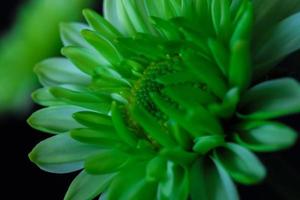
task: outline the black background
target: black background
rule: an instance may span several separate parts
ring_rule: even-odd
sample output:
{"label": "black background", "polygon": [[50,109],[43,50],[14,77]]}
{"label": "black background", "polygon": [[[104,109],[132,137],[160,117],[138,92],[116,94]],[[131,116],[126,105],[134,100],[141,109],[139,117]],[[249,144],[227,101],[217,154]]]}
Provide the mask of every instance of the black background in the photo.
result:
{"label": "black background", "polygon": [[[48,135],[36,131],[30,128],[26,123],[26,119],[28,115],[19,113],[11,114],[7,113],[5,114],[0,114],[1,160],[0,166],[2,167],[1,174],[2,190],[1,199],[51,200],[56,200],[63,199],[64,194],[73,178],[77,174],[63,174],[65,175],[50,174],[42,171],[29,161],[27,155],[34,146],[40,141],[48,137]],[[271,154],[261,154],[260,157],[268,168],[269,176],[265,182],[256,186],[239,186],[240,195],[242,200],[296,200],[300,199],[300,145],[299,141],[294,147],[288,150]],[[17,9],[26,0],[15,0],[10,2],[1,3],[0,12],[0,34],[4,33],[11,27],[14,20]],[[278,67],[288,76],[292,76],[300,80],[300,52],[296,52],[283,61]],[[295,115],[281,120],[290,125],[300,132],[300,115]],[[98,6],[97,10],[102,10]],[[36,110],[37,108],[31,109]]]}

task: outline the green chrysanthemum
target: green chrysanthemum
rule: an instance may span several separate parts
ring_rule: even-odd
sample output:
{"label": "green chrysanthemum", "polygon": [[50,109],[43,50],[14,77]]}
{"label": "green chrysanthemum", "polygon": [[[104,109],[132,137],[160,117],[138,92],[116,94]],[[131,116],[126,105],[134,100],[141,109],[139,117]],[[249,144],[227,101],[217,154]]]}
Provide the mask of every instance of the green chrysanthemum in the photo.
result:
{"label": "green chrysanthemum", "polygon": [[53,173],[67,173],[83,169],[72,183],[65,197],[66,200],[83,200],[92,199],[101,194],[100,199],[115,200],[166,199],[177,200],[237,200],[238,196],[232,180],[244,184],[254,184],[262,181],[266,174],[264,166],[251,151],[266,152],[284,149],[294,144],[297,136],[294,131],[281,123],[270,121],[274,118],[300,112],[300,83],[290,78],[284,78],[273,80],[265,80],[265,74],[283,58],[300,47],[300,13],[295,15],[300,9],[300,1],[285,1],[286,6],[276,11],[283,4],[281,1],[237,0],[105,0],[104,5],[104,18],[89,10],[83,12],[89,26],[75,23],[62,26],[61,30],[64,47],[61,53],[68,58],[51,58],[37,65],[36,71],[44,87],[33,94],[33,99],[38,103],[47,107],[34,113],[27,121],[36,129],[56,135],[38,144],[30,154],[30,159],[42,169]]}

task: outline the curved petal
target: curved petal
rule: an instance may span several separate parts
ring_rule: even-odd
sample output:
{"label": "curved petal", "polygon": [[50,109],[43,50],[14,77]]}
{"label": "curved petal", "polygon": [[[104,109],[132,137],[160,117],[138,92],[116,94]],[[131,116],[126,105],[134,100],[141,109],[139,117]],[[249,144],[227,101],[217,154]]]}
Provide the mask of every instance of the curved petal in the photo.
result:
{"label": "curved petal", "polygon": [[141,200],[139,199],[147,200],[151,200],[155,199],[156,190],[158,185],[154,182],[149,182],[145,180],[145,164],[136,162],[134,164],[127,168],[123,170],[115,177],[106,194],[104,199],[107,200],[117,200],[115,199],[122,200]]}
{"label": "curved petal", "polygon": [[69,188],[64,198],[64,200],[83,200],[92,199],[94,198],[105,190],[108,186],[112,180],[114,176],[113,174],[97,175],[93,175],[89,174],[85,171],[82,171],[73,181],[69,187]]}
{"label": "curved petal", "polygon": [[260,119],[266,119],[273,118],[296,113],[300,112],[300,86],[299,82],[293,79],[289,78],[283,78],[281,79],[273,80],[264,82],[257,85],[252,88],[245,93],[241,100],[240,107],[241,118]]}
{"label": "curved petal", "polygon": [[276,151],[280,150],[285,149],[291,146],[297,141],[298,135],[294,130],[280,123],[270,122],[260,122],[255,121],[253,122],[249,122],[244,125],[240,130],[238,134],[236,134],[235,138],[238,143],[243,146],[254,151],[261,152],[265,152]]}
{"label": "curved petal", "polygon": [[234,184],[226,171],[220,163],[215,159],[211,160],[207,158],[196,161],[191,169],[190,174],[191,199],[194,200],[238,200],[239,198]]}
{"label": "curved petal", "polygon": [[65,58],[51,58],[43,61],[36,65],[35,70],[35,72],[38,76],[39,80],[43,86],[56,86],[62,84],[66,84],[85,85],[89,84],[91,80],[91,78],[86,75],[79,70],[69,61]]}
{"label": "curved petal", "polygon": [[84,127],[82,125],[77,122],[76,121],[72,116],[74,113],[85,110],[85,109],[79,107],[67,105],[63,105],[61,106],[54,106],[46,108],[41,109],[32,114],[28,119],[27,122],[34,128],[41,131],[50,133],[55,134],[63,133],[68,131],[72,129]]}
{"label": "curved petal", "polygon": [[83,163],[86,158],[91,155],[102,150],[98,146],[88,145],[78,142],[70,137],[68,133],[62,134],[51,137],[37,144],[35,148],[30,152],[29,156],[30,160],[36,164],[37,166],[46,171],[54,173],[67,173],[71,172],[76,171],[83,168]]}
{"label": "curved petal", "polygon": [[82,29],[87,29],[90,27],[85,24],[79,23],[61,23],[60,26],[60,31],[61,39],[63,43],[64,46],[78,46],[87,47],[89,46],[87,42],[82,38],[80,33]]}
{"label": "curved petal", "polygon": [[[255,38],[254,42],[262,35],[266,32],[268,28],[272,27],[273,25],[295,13],[300,11],[300,3],[299,1],[291,0],[283,0],[285,1],[279,0],[252,0],[253,2],[255,14],[255,25],[254,30],[256,30],[255,33]],[[235,0],[238,1],[240,0]]]}
{"label": "curved petal", "polygon": [[158,195],[157,199],[162,200],[172,199],[173,200],[183,200],[188,199],[189,191],[189,182],[188,173],[187,169],[184,168],[171,162],[168,162],[167,167],[166,175],[164,180],[160,181],[158,187]]}
{"label": "curved petal", "polygon": [[255,66],[255,73],[260,77],[266,73],[279,62],[284,58],[295,51],[300,49],[300,12],[287,18],[280,22],[266,33],[262,34],[258,41],[253,52],[255,52],[254,56]]}
{"label": "curved petal", "polygon": [[215,155],[224,167],[233,178],[236,181],[245,184],[253,184],[257,183],[261,181],[265,178],[266,174],[265,168],[255,155],[248,150],[241,146],[233,143],[227,143],[224,148],[220,148],[215,151]]}

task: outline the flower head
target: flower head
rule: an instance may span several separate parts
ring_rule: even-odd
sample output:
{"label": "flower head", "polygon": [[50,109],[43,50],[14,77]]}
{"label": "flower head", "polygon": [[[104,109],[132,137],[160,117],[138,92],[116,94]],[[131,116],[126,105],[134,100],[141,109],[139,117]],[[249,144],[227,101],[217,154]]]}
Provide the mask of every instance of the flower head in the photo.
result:
{"label": "flower head", "polygon": [[[106,0],[104,4],[104,18],[90,10],[84,10],[84,15],[89,25],[75,23],[61,25],[61,35],[65,46],[61,53],[67,58],[52,58],[37,64],[36,71],[44,87],[33,94],[33,99],[38,103],[47,107],[34,113],[28,121],[35,128],[55,135],[37,145],[30,154],[30,159],[47,172],[64,173],[82,170],[72,183],[64,199],[91,199],[101,194],[100,198],[111,200],[120,199],[173,199],[184,200],[188,199],[227,200],[239,199],[232,180],[244,184],[254,184],[263,180],[266,174],[265,167],[251,151],[262,152],[280,150],[290,146],[297,140],[295,131],[281,123],[272,121],[276,117],[300,112],[300,86],[298,82],[290,78],[262,81],[265,73],[281,59],[292,51],[279,46],[270,53],[270,47],[281,34],[282,26],[287,27],[298,15],[274,23],[271,28],[260,28],[259,23],[255,22],[256,4],[249,0],[232,1],[226,0],[169,0],[155,1],[123,0]],[[259,30],[263,30],[264,34],[258,35]]]}

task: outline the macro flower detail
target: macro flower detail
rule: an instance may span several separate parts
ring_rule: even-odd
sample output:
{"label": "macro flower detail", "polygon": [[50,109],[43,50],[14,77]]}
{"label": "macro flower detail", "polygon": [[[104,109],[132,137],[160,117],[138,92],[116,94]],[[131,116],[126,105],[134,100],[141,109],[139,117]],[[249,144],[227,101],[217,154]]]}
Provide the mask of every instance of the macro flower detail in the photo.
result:
{"label": "macro flower detail", "polygon": [[[292,78],[285,77],[274,79],[265,78],[269,71],[287,55],[300,48],[300,36],[298,28],[294,29],[294,25],[300,25],[300,16],[296,13],[300,8],[300,3],[295,3],[294,8],[278,14],[278,18],[272,18],[274,8],[280,4],[267,1],[233,0],[163,0],[159,1],[145,0],[104,0],[104,18],[90,10],[84,10],[83,14],[88,24],[73,23],[61,25],[61,37],[64,44],[62,51],[65,58],[50,58],[38,64],[35,70],[43,87],[32,94],[34,101],[45,107],[32,114],[28,121],[32,127],[54,135],[38,144],[29,155],[30,159],[43,170],[55,173],[67,173],[81,170],[80,174],[72,182],[65,196],[65,200],[85,200],[97,197],[109,200],[126,199],[217,200],[235,200],[239,198],[233,181],[247,185],[261,182],[266,177],[266,169],[253,152],[269,152],[285,149],[294,144],[297,138],[297,132],[282,123],[273,121],[275,118],[300,112],[300,83]],[[269,22],[269,26],[260,22]]]}

